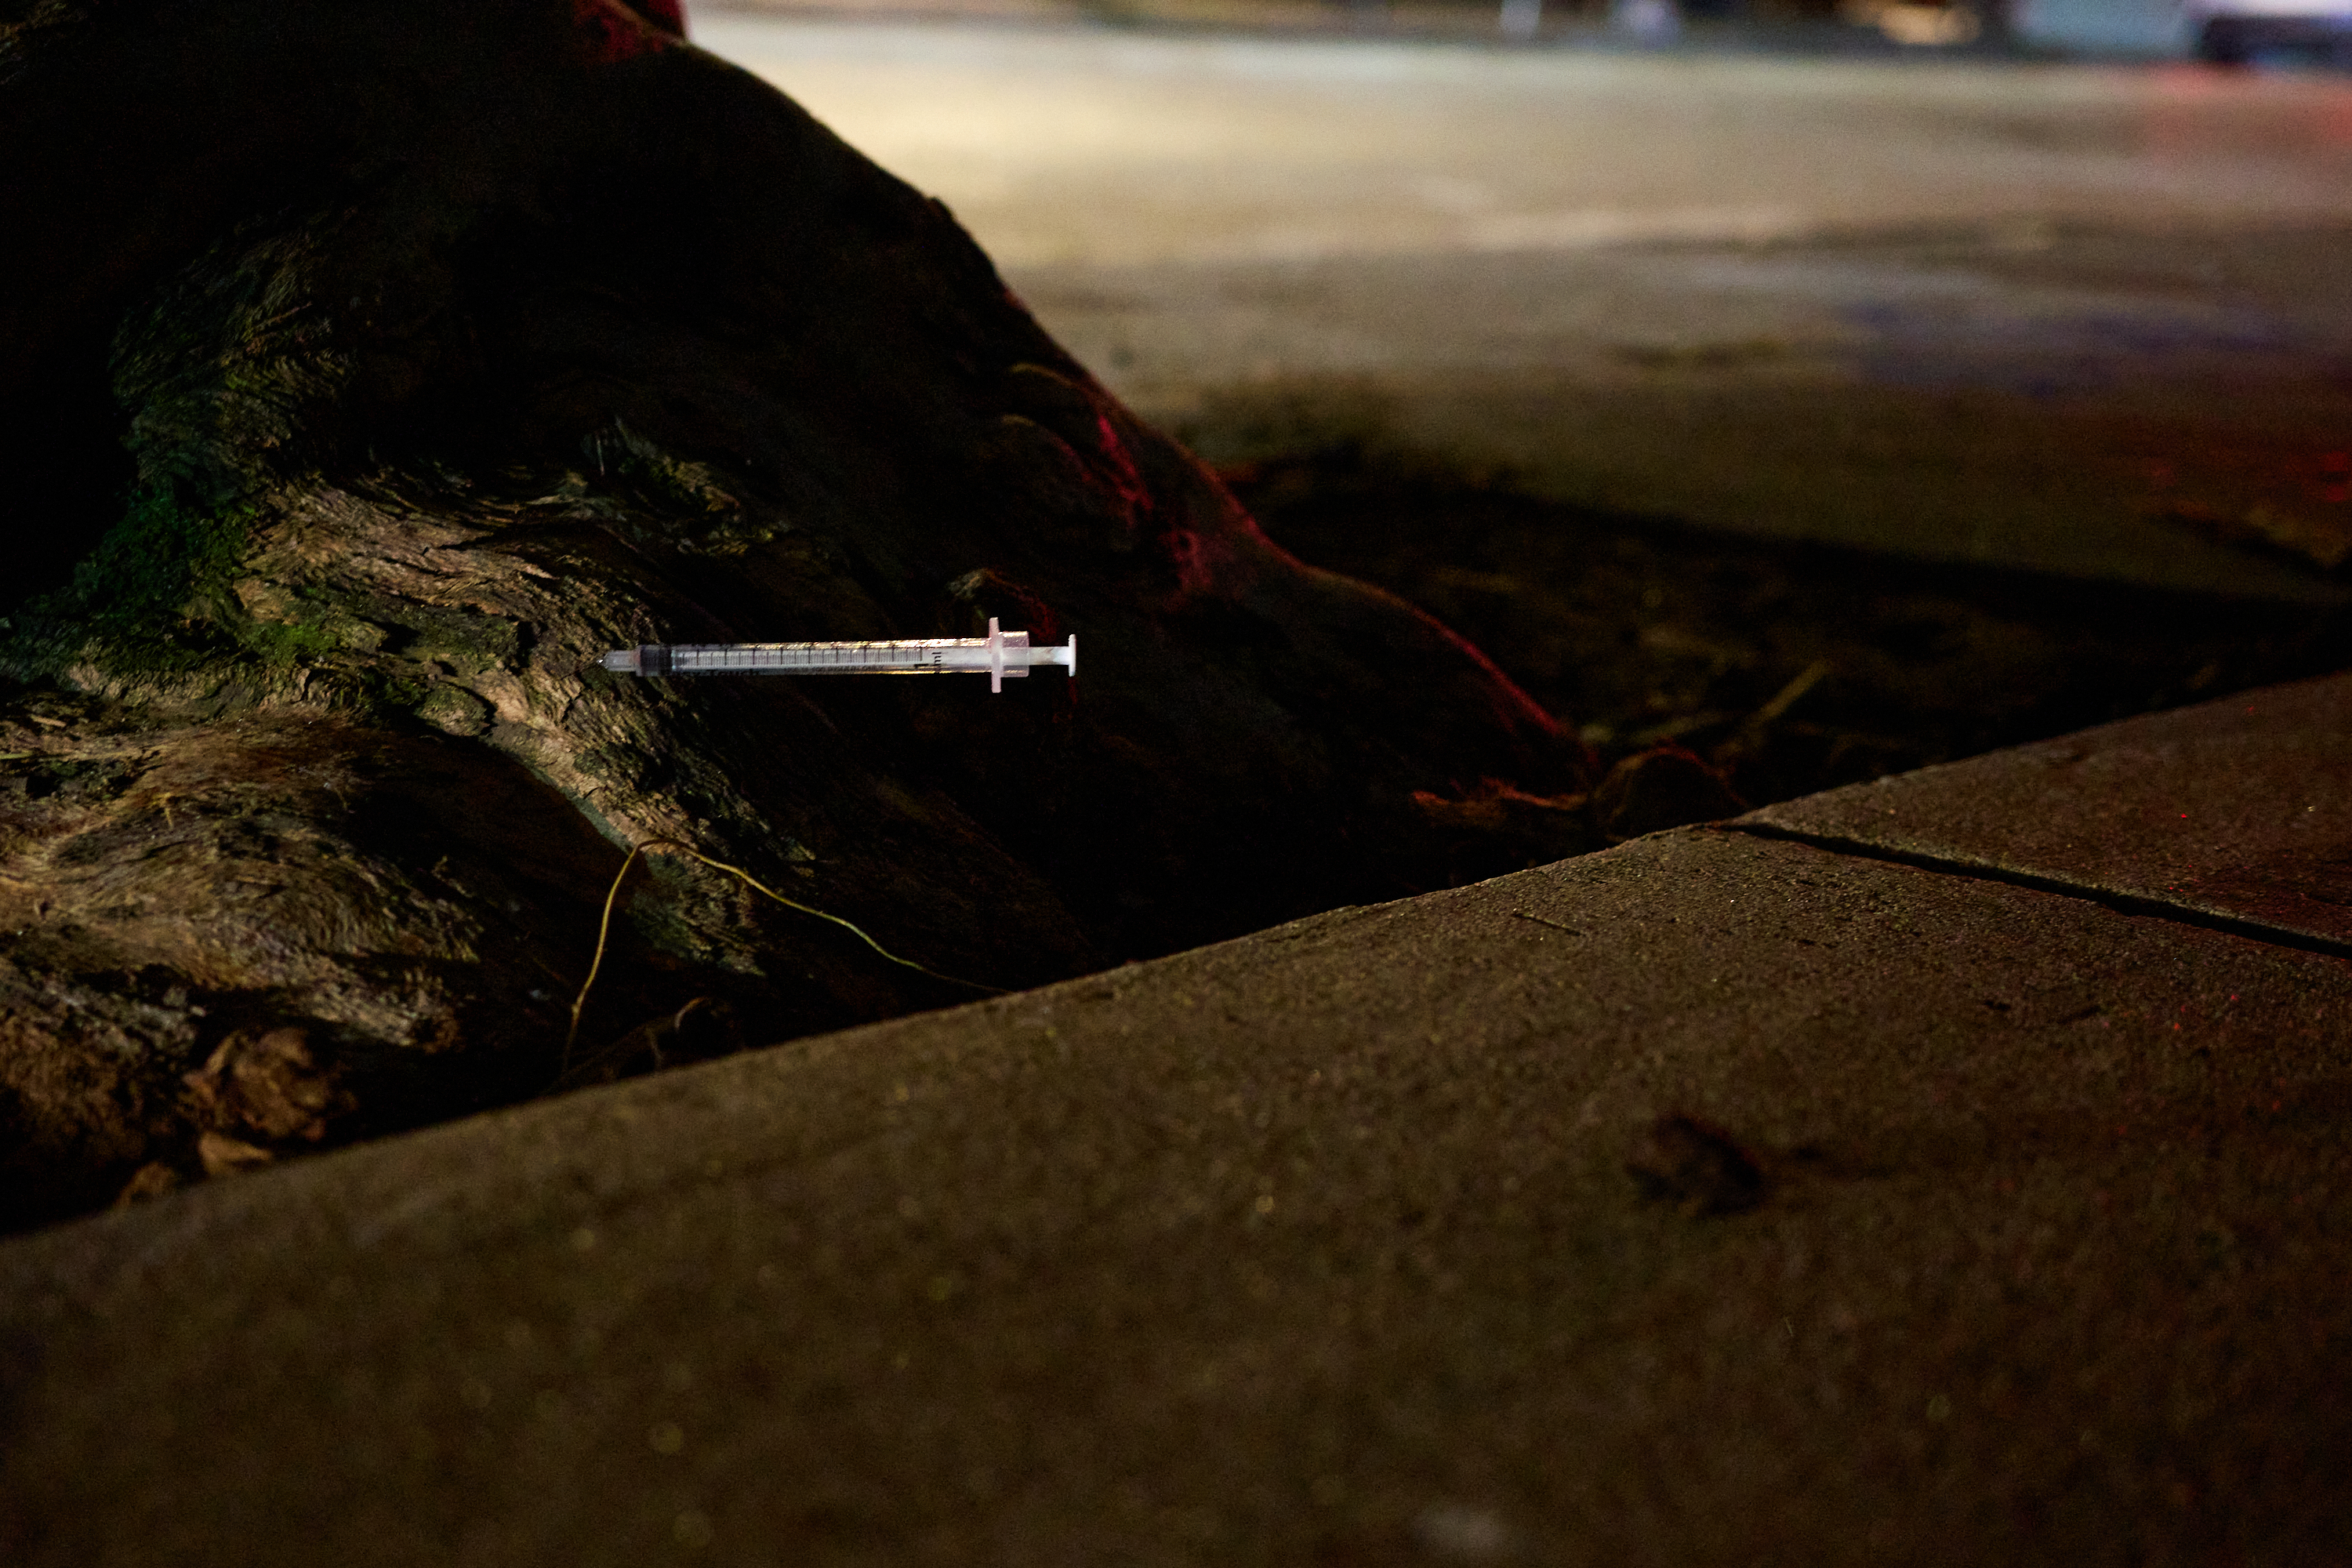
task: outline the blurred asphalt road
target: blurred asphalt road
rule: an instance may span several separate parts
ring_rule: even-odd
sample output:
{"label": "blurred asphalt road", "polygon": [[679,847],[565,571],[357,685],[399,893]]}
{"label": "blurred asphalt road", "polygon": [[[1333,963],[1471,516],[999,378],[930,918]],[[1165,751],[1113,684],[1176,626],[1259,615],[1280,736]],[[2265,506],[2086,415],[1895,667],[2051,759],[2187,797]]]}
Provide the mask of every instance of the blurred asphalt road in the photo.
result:
{"label": "blurred asphalt road", "polygon": [[1645,241],[1740,243],[1922,226],[2352,220],[2352,80],[2218,74],[2193,66],[2156,69],[1650,55],[930,23],[835,24],[697,11],[695,40],[773,80],[885,166],[946,200],[1008,269],[1567,251]]}
{"label": "blurred asphalt road", "polygon": [[1222,461],[1337,438],[1402,446],[1559,500],[1908,553],[2311,600],[2344,594],[2317,566],[2352,551],[2343,458],[2352,417],[2352,80],[2171,68],[1665,55],[943,23],[828,22],[695,11],[696,40],[778,83],[866,153],[953,207],[1044,321],[1125,398]]}

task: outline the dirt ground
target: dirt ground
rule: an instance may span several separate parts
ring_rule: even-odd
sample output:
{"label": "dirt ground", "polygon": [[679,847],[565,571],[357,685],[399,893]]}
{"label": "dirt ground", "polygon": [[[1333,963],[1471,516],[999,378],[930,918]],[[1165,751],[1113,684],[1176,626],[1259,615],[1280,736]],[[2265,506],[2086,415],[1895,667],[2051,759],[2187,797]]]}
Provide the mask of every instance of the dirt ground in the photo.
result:
{"label": "dirt ground", "polygon": [[1465,633],[1546,708],[1574,723],[1606,764],[1668,742],[1715,763],[1749,804],[1762,805],[2352,663],[2352,617],[2341,610],[1895,558],[1826,545],[1723,536],[1664,519],[1571,508],[1514,493],[1506,478],[1450,473],[1435,462],[1341,437],[1311,452],[1227,469],[1227,478],[1276,542],[1309,563],[1360,577],[1403,596]]}

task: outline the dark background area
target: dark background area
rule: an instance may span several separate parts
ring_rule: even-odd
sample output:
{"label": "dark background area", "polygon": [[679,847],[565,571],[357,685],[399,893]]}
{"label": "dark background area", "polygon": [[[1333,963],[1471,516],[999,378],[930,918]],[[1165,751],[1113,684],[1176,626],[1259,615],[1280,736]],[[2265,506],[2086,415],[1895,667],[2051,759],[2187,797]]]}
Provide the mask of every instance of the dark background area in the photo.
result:
{"label": "dark background area", "polygon": [[1606,765],[1664,742],[1687,748],[1716,764],[1748,804],[1764,804],[2352,664],[2352,614],[2223,595],[2200,595],[1717,534],[1658,519],[1556,505],[1403,457],[1346,446],[1227,470],[1227,478],[1276,542],[1306,560],[1385,586],[1462,630],[1544,706],[1578,726]]}

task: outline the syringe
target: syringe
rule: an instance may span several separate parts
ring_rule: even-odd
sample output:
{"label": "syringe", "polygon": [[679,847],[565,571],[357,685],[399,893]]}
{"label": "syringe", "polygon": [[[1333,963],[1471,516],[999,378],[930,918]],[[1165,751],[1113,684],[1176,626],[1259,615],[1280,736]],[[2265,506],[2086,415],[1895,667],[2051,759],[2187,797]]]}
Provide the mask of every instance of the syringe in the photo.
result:
{"label": "syringe", "polygon": [[804,674],[877,673],[922,675],[964,671],[990,675],[992,691],[1001,692],[1003,678],[1025,678],[1033,666],[1061,665],[1076,677],[1076,635],[1062,647],[1030,647],[1027,631],[1001,632],[996,619],[991,617],[987,637],[906,640],[708,645],[646,645],[605,653],[601,663],[606,670],[651,677],[743,673]]}

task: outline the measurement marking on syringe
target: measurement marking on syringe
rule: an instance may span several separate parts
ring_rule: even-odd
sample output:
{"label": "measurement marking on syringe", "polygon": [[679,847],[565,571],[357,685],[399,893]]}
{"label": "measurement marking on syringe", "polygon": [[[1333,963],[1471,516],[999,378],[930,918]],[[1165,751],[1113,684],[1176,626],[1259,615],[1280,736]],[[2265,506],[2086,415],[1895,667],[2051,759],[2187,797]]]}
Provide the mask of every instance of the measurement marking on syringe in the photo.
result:
{"label": "measurement marking on syringe", "polygon": [[1003,632],[992,617],[987,637],[814,643],[705,645],[646,645],[606,653],[601,663],[606,670],[651,677],[736,673],[983,673],[990,676],[992,690],[1001,690],[1003,678],[1024,678],[1034,666],[1059,665],[1076,678],[1076,636],[1061,647],[1031,647],[1026,631]]}

